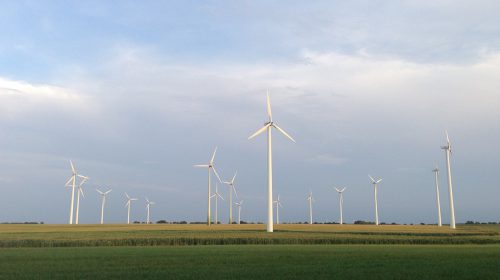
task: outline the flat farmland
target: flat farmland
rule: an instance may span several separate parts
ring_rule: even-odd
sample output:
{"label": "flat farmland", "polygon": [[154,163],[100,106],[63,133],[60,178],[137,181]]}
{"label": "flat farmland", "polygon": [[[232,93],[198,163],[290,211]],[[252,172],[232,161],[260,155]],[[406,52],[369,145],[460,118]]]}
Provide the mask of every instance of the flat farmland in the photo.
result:
{"label": "flat farmland", "polygon": [[447,227],[427,226],[418,225],[414,226],[386,225],[377,226],[371,225],[276,225],[274,234],[265,232],[265,225],[214,225],[210,226],[202,225],[136,224],[130,225],[0,225],[0,247],[8,248],[27,247],[60,247],[135,246],[208,245],[282,244],[291,245],[298,244],[307,245],[330,244],[474,244],[500,244],[500,225],[460,226],[455,230],[451,230]]}

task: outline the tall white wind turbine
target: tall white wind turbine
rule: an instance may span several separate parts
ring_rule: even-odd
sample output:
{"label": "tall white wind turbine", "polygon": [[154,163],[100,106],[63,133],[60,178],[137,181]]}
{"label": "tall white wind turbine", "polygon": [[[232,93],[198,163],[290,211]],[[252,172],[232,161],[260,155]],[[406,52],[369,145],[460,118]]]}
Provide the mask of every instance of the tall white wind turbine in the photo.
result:
{"label": "tall white wind turbine", "polygon": [[104,208],[106,199],[106,195],[110,193],[112,191],[111,189],[105,192],[103,192],[98,189],[95,190],[102,196],[102,198],[101,213],[101,217],[100,224],[103,224],[104,218],[103,220],[104,214]]}
{"label": "tall white wind turbine", "polygon": [[277,200],[276,200],[272,202],[276,204],[276,224],[279,224],[279,208],[283,206],[282,205],[280,200],[280,196],[278,193]]}
{"label": "tall white wind turbine", "polygon": [[74,203],[75,191],[76,190],[77,178],[81,178],[82,179],[87,177],[78,174],[74,165],[70,159],[70,162],[72,173],[71,177],[66,182],[65,186],[73,188],[72,189],[71,200],[70,207],[70,211],[69,224],[73,224]]}
{"label": "tall white wind turbine", "polygon": [[84,198],[84,195],[82,187],[84,183],[88,180],[88,177],[80,175],[82,179],[79,185],[78,186],[77,197],[76,214],[75,224],[79,224],[79,215],[80,197],[80,193]]}
{"label": "tall white wind turbine", "polygon": [[268,199],[267,204],[268,208],[267,227],[267,232],[273,232],[273,206],[272,183],[272,128],[276,129],[292,141],[295,142],[295,140],[286,132],[282,129],[275,123],[273,121],[270,101],[269,94],[267,94],[267,110],[269,121],[265,123],[263,127],[250,136],[248,139],[251,139],[267,130],[268,140],[268,173]]}
{"label": "tall white wind turbine", "polygon": [[235,206],[238,207],[238,224],[240,224],[241,220],[241,209],[243,202],[243,200],[240,201],[235,203]]}
{"label": "tall white wind turbine", "polygon": [[346,189],[345,187],[341,189],[337,188],[334,189],[339,193],[339,198],[340,216],[340,225],[344,224],[343,223],[343,193]]}
{"label": "tall white wind turbine", "polygon": [[440,201],[439,182],[438,178],[439,176],[439,169],[436,165],[436,168],[432,170],[435,174],[436,195],[437,200],[438,216],[438,226],[442,226],[442,221],[441,210]]}
{"label": "tall white wind turbine", "polygon": [[312,195],[312,192],[310,192],[307,199],[309,202],[309,224],[312,225],[313,223],[312,204],[314,201],[315,203],[315,201]]}
{"label": "tall white wind turbine", "polygon": [[150,224],[150,206],[155,204],[155,203],[151,201],[146,197],[145,200],[146,200],[147,216],[147,224]]}
{"label": "tall white wind turbine", "polygon": [[440,147],[445,150],[447,166],[448,184],[449,197],[450,207],[450,228],[454,229],[456,228],[455,219],[454,198],[453,196],[452,183],[451,169],[450,162],[450,156],[452,152],[451,145],[449,138],[448,132],[446,130],[447,145],[445,146]]}
{"label": "tall white wind turbine", "polygon": [[211,170],[215,174],[219,181],[219,182],[223,183],[222,182],[214,166],[214,161],[217,149],[217,147],[216,147],[210,160],[208,164],[207,164],[194,165],[194,167],[198,167],[207,168],[208,170],[208,194],[207,196],[208,200],[207,207],[208,205],[207,212],[207,225],[210,226],[211,220]]}
{"label": "tall white wind turbine", "polygon": [[127,204],[126,202],[125,207],[128,207],[127,224],[130,224],[130,216],[131,202],[137,200],[136,198],[131,198],[126,192],[125,194],[127,198]]}
{"label": "tall white wind turbine", "polygon": [[215,198],[215,220],[214,222],[217,226],[218,222],[218,198],[221,198],[223,201],[224,199],[220,194],[218,191],[218,185],[216,182],[216,189],[215,193],[211,196],[211,198]]}
{"label": "tall white wind turbine", "polygon": [[237,194],[235,187],[235,180],[237,173],[237,171],[236,171],[231,181],[224,181],[225,184],[228,185],[229,189],[229,224],[232,224],[233,222],[233,213],[232,208],[233,202],[232,204],[233,190],[237,198],[238,197]]}
{"label": "tall white wind turbine", "polygon": [[374,192],[375,210],[375,221],[376,225],[379,225],[378,205],[378,198],[377,193],[378,195],[378,185],[382,180],[382,178],[375,180],[372,176],[368,175],[371,181],[374,186]]}

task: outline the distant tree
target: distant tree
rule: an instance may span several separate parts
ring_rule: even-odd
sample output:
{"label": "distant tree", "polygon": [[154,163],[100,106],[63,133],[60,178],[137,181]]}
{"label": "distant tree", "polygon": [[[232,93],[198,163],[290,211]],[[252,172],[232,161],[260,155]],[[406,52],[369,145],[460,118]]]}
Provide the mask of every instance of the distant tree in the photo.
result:
{"label": "distant tree", "polygon": [[155,223],[159,224],[167,224],[167,221],[165,220],[160,220]]}

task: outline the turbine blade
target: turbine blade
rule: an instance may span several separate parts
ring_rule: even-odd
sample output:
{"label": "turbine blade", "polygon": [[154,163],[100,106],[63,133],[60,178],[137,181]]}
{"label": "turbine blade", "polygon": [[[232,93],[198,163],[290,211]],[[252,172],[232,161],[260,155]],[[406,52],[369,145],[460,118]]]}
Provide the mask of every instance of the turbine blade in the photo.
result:
{"label": "turbine blade", "polygon": [[272,113],[270,100],[269,93],[267,90],[267,111],[270,123],[271,121],[272,123]]}
{"label": "turbine blade", "polygon": [[215,194],[223,200],[225,199],[218,193]]}
{"label": "turbine blade", "polygon": [[278,126],[275,124],[273,124],[274,127],[284,135],[288,138],[295,143],[297,142],[286,132]]}
{"label": "turbine blade", "polygon": [[218,178],[219,182],[221,182],[222,184],[222,182],[219,175],[218,175],[217,171],[216,171],[214,166],[212,166],[212,169],[217,178]]}
{"label": "turbine blade", "polygon": [[99,193],[99,194],[104,195],[104,193],[98,189],[95,190]]}
{"label": "turbine blade", "polygon": [[232,187],[234,191],[236,198],[238,198],[237,192],[234,185],[232,185]]}
{"label": "turbine blade", "polygon": [[217,151],[217,147],[215,147],[215,149],[211,158],[210,163],[211,165],[213,162]]}
{"label": "turbine blade", "polygon": [[209,197],[210,198],[212,198],[216,196],[216,194],[214,194]]}
{"label": "turbine blade", "polygon": [[79,191],[81,194],[83,198],[84,196],[83,189],[80,187],[79,186]]}
{"label": "turbine blade", "polygon": [[70,163],[73,174],[76,174],[76,171],[74,165],[70,159]]}
{"label": "turbine blade", "polygon": [[74,180],[74,176],[71,176],[69,180],[66,182],[65,186],[66,186],[70,187],[73,180]]}
{"label": "turbine blade", "polygon": [[201,164],[199,165],[192,165],[195,167],[200,167],[207,168],[210,166],[205,164]]}
{"label": "turbine blade", "polygon": [[263,127],[257,131],[249,137],[248,136],[248,140],[249,140],[260,134],[266,130],[271,124],[272,123],[269,123],[267,124]]}
{"label": "turbine blade", "polygon": [[108,194],[113,190],[111,189],[109,190],[103,194],[107,195]]}
{"label": "turbine blade", "polygon": [[376,182],[375,181],[374,178],[370,175],[367,176],[371,179],[372,183]]}
{"label": "turbine blade", "polygon": [[236,171],[231,181],[231,183],[234,183],[234,181],[236,177],[238,171]]}
{"label": "turbine blade", "polygon": [[128,200],[130,200],[130,196],[125,192],[125,194]]}
{"label": "turbine blade", "polygon": [[377,184],[381,182],[383,179],[381,178],[375,182],[377,183]]}
{"label": "turbine blade", "polygon": [[446,135],[447,143],[450,144],[449,135],[447,130],[445,130]]}

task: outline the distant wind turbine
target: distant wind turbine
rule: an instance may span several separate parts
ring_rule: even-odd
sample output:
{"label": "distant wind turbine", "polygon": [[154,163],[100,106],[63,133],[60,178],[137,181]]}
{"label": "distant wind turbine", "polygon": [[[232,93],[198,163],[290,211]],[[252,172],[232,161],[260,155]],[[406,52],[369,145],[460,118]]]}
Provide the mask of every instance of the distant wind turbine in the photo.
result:
{"label": "distant wind turbine", "polygon": [[215,220],[214,222],[217,226],[218,222],[218,198],[222,198],[220,199],[224,200],[223,198],[218,191],[218,185],[216,182],[216,189],[215,193],[209,198],[215,198]]}
{"label": "distant wind turbine", "polygon": [[239,201],[241,202],[237,202],[236,201],[235,206],[238,207],[238,224],[240,224],[241,220],[241,209],[243,202],[243,200]]}
{"label": "distant wind turbine", "polygon": [[237,173],[237,171],[236,171],[231,181],[225,181],[224,183],[228,185],[229,189],[229,224],[232,224],[233,222],[233,213],[232,208],[233,202],[232,204],[233,190],[237,198],[238,197],[237,194],[235,187],[235,180]]}
{"label": "distant wind turbine", "polygon": [[312,192],[310,192],[307,199],[309,202],[309,224],[313,225],[313,219],[312,206],[312,202],[316,202],[315,201],[312,195]]}
{"label": "distant wind turbine", "polygon": [[267,94],[267,110],[269,121],[265,123],[263,127],[250,136],[248,139],[251,139],[258,135],[267,130],[268,138],[267,148],[268,152],[268,199],[267,204],[268,208],[267,227],[267,232],[273,232],[273,206],[272,183],[272,128],[276,129],[281,133],[294,142],[296,141],[286,132],[282,129],[275,123],[273,121],[270,101],[269,94]]}
{"label": "distant wind turbine", "polygon": [[277,200],[272,203],[275,203],[276,205],[276,224],[279,224],[279,208],[283,206],[282,205],[280,200],[280,196],[278,193]]}
{"label": "distant wind turbine", "polygon": [[339,193],[339,198],[340,216],[340,225],[344,224],[343,223],[343,193],[346,189],[345,187],[341,189],[337,188],[334,189]]}
{"label": "distant wind turbine", "polygon": [[440,204],[440,200],[439,183],[439,179],[438,181],[439,173],[439,169],[436,165],[436,169],[432,170],[435,174],[436,195],[437,200],[438,216],[438,226],[442,226],[441,208]]}
{"label": "distant wind turbine", "polygon": [[445,146],[440,147],[445,150],[447,166],[448,184],[449,197],[450,205],[450,228],[454,229],[456,228],[455,219],[454,198],[453,196],[452,183],[451,169],[450,162],[450,156],[452,152],[451,144],[449,138],[448,132],[446,130],[447,145]]}
{"label": "distant wind turbine", "polygon": [[130,224],[130,216],[131,202],[137,200],[136,198],[131,198],[126,192],[125,194],[127,198],[127,204],[126,202],[125,207],[128,207],[128,213],[127,220],[127,224]]}
{"label": "distant wind turbine", "polygon": [[70,162],[72,173],[71,177],[68,180],[65,185],[65,186],[73,188],[72,189],[70,211],[69,224],[73,224],[74,203],[75,192],[77,180],[77,178],[85,178],[87,177],[78,174],[74,165],[70,159]]}
{"label": "distant wind turbine", "polygon": [[208,170],[208,193],[207,198],[208,198],[207,219],[207,225],[210,226],[211,220],[211,170],[215,174],[219,181],[219,182],[223,183],[222,182],[214,166],[214,161],[217,149],[217,147],[216,147],[210,160],[208,164],[194,165],[194,167],[198,167],[207,168]]}
{"label": "distant wind turbine", "polygon": [[80,197],[80,193],[84,198],[84,195],[82,187],[84,183],[88,180],[88,177],[82,176],[81,177],[82,179],[79,185],[78,184],[77,198],[76,213],[76,217],[75,224],[79,224],[79,215]]}
{"label": "distant wind turbine", "polygon": [[106,195],[110,193],[112,191],[111,189],[105,192],[103,192],[98,189],[95,190],[102,196],[101,214],[101,218],[100,223],[103,224],[104,218],[103,220],[104,214],[104,208],[106,199]]}
{"label": "distant wind turbine", "polygon": [[377,195],[378,191],[378,185],[382,180],[382,178],[375,180],[372,176],[368,175],[371,181],[374,186],[374,192],[375,210],[375,221],[376,225],[379,225],[378,205],[378,199]]}
{"label": "distant wind turbine", "polygon": [[155,203],[151,201],[146,197],[145,200],[146,200],[147,216],[147,224],[150,224],[150,206],[155,204]]}

